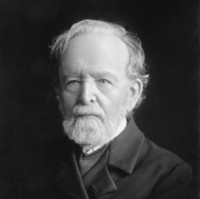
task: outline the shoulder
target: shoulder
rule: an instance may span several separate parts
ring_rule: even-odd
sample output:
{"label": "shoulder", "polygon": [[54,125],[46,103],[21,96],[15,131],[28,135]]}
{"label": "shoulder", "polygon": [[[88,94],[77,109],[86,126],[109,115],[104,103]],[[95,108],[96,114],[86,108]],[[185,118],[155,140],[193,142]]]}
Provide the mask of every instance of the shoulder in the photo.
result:
{"label": "shoulder", "polygon": [[183,165],[190,169],[190,166],[186,163],[177,155],[170,151],[159,146],[153,142],[146,138],[145,137],[144,148],[144,154],[142,158],[143,159],[147,159],[145,160],[149,162],[150,165],[151,163],[155,166],[159,166],[160,169],[169,170],[179,165]]}
{"label": "shoulder", "polygon": [[110,166],[114,166],[115,170],[113,168],[112,176],[120,190],[124,193],[129,192],[136,198],[168,199],[183,199],[187,189],[189,185],[191,177],[191,167],[179,157],[173,153],[157,145],[145,137],[144,135],[137,127],[134,123],[130,121],[125,131],[115,140],[111,146],[110,158],[109,159]]}
{"label": "shoulder", "polygon": [[179,157],[173,153],[156,145],[156,144],[149,140],[145,139],[144,147],[143,156],[138,163],[138,167],[134,168],[139,172],[143,172],[148,178],[149,182],[151,182],[151,192],[152,198],[160,198],[164,199],[173,198],[183,198],[184,194],[186,198],[186,193],[190,183],[192,174],[192,170],[189,164],[185,162]]}

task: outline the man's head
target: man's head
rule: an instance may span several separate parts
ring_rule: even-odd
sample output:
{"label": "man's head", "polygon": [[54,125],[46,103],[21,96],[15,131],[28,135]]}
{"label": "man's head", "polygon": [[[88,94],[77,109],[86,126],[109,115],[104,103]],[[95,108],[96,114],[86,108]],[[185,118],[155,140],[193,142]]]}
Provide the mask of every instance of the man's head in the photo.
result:
{"label": "man's head", "polygon": [[59,86],[58,93],[61,108],[64,118],[63,126],[67,135],[77,143],[84,147],[93,147],[97,145],[102,145],[111,140],[115,137],[118,126],[135,107],[141,102],[143,89],[147,82],[147,75],[145,75],[144,60],[144,54],[139,40],[134,36],[129,33],[121,26],[101,21],[91,20],[85,20],[73,25],[70,30],[57,37],[52,46],[52,53],[57,57],[58,61]]}

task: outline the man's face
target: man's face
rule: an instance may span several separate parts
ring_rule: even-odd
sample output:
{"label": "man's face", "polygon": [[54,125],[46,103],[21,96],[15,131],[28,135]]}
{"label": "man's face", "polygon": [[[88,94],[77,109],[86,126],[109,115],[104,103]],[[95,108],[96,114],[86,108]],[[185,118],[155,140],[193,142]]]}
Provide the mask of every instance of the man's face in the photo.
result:
{"label": "man's face", "polygon": [[69,138],[81,145],[100,145],[112,139],[119,124],[125,117],[128,109],[128,101],[132,92],[130,83],[126,75],[126,68],[129,58],[128,50],[124,43],[117,37],[109,35],[93,33],[86,33],[75,37],[69,43],[61,59],[61,62],[59,70],[60,86],[60,96],[61,106],[64,117],[64,121],[63,123],[65,132],[68,134]]}

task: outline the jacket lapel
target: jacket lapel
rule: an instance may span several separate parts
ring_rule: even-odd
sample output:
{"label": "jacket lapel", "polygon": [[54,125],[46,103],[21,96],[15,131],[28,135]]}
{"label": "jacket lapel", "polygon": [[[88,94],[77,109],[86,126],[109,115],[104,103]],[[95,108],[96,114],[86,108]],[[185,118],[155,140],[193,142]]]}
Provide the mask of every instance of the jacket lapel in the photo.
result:
{"label": "jacket lapel", "polygon": [[[86,182],[91,182],[90,184],[86,184],[88,194],[90,197],[99,196],[103,194],[117,190],[115,183],[110,175],[110,174],[106,165],[106,163],[108,159],[108,153],[109,155],[108,149],[102,156],[96,165],[89,171],[89,175],[84,176],[83,180]],[[91,181],[92,178],[92,182]]]}
{"label": "jacket lapel", "polygon": [[[112,141],[108,149],[100,159],[96,165],[91,169],[89,177],[92,179],[93,177],[92,183],[89,185],[87,190],[90,197],[91,196],[96,197],[107,193],[112,192],[117,190],[117,186],[115,180],[118,179],[114,177],[116,172],[123,172],[127,175],[130,175],[133,171],[138,162],[143,156],[144,148],[144,144],[145,138],[143,134],[137,127],[132,118],[130,118],[127,126],[125,130],[116,138]],[[110,168],[116,168],[113,170]],[[82,179],[85,180],[87,179]]]}
{"label": "jacket lapel", "polygon": [[77,199],[89,199],[88,195],[85,189],[85,187],[83,183],[82,178],[80,174],[76,159],[75,153],[76,152],[72,151],[68,160],[68,162],[63,162],[61,163],[59,171],[56,178],[56,183],[59,189],[63,191],[66,195],[70,196],[70,198]]}
{"label": "jacket lapel", "polygon": [[143,154],[145,150],[144,148],[145,138],[143,134],[137,127],[132,118],[129,118],[127,127],[126,128],[118,137],[111,142],[110,148],[110,152],[108,160],[108,165],[119,169],[124,172],[128,174],[131,174],[136,166],[138,161],[143,157]]}

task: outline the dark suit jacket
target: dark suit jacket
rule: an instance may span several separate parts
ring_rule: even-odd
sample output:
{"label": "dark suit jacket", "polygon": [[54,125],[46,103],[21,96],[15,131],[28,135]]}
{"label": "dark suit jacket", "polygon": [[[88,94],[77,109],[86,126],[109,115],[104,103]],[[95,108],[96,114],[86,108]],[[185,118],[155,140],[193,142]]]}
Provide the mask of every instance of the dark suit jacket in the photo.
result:
{"label": "dark suit jacket", "polygon": [[[189,165],[172,153],[159,147],[147,139],[143,134],[136,126],[131,118],[126,128],[118,137],[111,142],[108,148],[94,167],[90,171],[88,175],[86,175],[84,180],[91,182],[86,191],[76,160],[75,151],[80,149],[76,145],[67,140],[65,137],[53,142],[52,144],[46,144],[35,154],[31,157],[27,157],[26,164],[23,168],[18,169],[18,173],[9,187],[8,192],[4,193],[6,199],[54,199],[87,199],[91,198],[108,199],[176,199],[189,198],[187,191],[191,176],[191,170]],[[36,156],[37,162],[33,161]]]}

